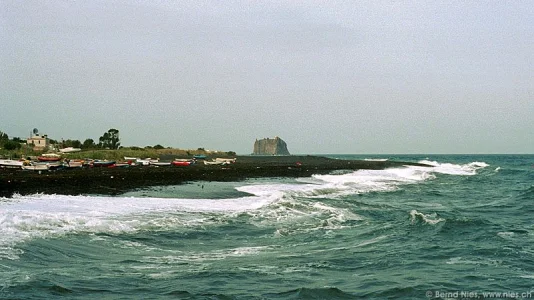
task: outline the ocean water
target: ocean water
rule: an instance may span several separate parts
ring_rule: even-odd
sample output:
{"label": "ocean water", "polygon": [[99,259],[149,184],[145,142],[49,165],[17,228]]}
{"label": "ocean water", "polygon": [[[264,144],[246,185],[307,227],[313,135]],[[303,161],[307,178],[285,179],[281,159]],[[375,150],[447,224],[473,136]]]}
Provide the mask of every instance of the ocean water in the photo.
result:
{"label": "ocean water", "polygon": [[0,299],[7,299],[387,299],[447,299],[534,298],[534,249],[534,155],[337,155],[341,159],[386,159],[428,163],[431,168],[409,167],[381,170],[338,171],[331,174],[300,178],[266,178],[237,182],[198,182],[176,186],[151,187],[112,197],[99,195],[66,196],[41,194],[0,199]]}

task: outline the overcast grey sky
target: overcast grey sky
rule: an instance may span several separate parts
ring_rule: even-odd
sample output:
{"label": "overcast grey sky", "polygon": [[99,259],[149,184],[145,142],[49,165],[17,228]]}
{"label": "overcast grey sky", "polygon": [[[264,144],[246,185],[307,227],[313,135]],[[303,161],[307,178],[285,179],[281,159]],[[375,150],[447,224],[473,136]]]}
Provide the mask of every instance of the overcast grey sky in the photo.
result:
{"label": "overcast grey sky", "polygon": [[200,147],[251,154],[255,138],[279,136],[286,141],[291,153],[534,153],[534,2],[527,1],[198,1],[31,0],[0,0],[0,130],[12,136],[27,137],[34,127],[56,139],[96,139],[110,128],[118,128],[124,146],[161,145],[192,149]]}

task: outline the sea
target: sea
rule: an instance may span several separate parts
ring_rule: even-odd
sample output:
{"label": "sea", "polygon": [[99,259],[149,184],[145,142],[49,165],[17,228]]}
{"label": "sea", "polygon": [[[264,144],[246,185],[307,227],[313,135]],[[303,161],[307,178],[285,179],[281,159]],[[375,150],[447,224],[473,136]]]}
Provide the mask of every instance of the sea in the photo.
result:
{"label": "sea", "polygon": [[426,163],[431,167],[406,166],[382,170],[335,171],[330,174],[298,178],[263,178],[234,182],[193,182],[181,185],[141,188],[119,196],[89,195],[75,196],[40,194],[0,198],[0,299],[527,299],[534,298],[534,155],[328,155],[338,159],[389,160]]}

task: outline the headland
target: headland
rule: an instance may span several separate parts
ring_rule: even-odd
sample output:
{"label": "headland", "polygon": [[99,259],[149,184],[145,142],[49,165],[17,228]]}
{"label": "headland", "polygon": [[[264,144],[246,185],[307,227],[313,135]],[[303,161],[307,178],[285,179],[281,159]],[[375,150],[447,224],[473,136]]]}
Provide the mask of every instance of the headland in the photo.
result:
{"label": "headland", "polygon": [[124,168],[114,168],[100,167],[68,169],[62,169],[38,172],[18,169],[0,169],[0,197],[11,197],[15,194],[25,195],[39,193],[72,195],[91,194],[119,195],[125,192],[150,186],[173,185],[196,181],[241,181],[249,178],[290,177],[308,177],[314,174],[327,174],[336,170],[383,169],[408,165],[427,166],[422,164],[394,161],[374,161],[334,159],[320,156],[237,156],[235,162],[230,164],[208,165],[200,162],[187,166],[135,166]]}

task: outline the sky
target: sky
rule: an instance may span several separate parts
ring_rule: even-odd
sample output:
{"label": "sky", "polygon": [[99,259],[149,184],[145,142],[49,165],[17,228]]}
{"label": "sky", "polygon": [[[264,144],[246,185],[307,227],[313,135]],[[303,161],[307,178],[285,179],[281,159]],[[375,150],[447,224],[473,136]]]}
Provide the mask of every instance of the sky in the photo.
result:
{"label": "sky", "polygon": [[202,148],[250,154],[256,139],[279,136],[286,142],[291,154],[305,154],[518,153],[534,153],[534,6],[531,1],[335,1],[307,1],[131,0],[0,0],[0,130],[11,136],[28,137],[34,127],[55,140],[98,138],[110,128],[119,129],[122,146],[162,146],[189,149]]}

